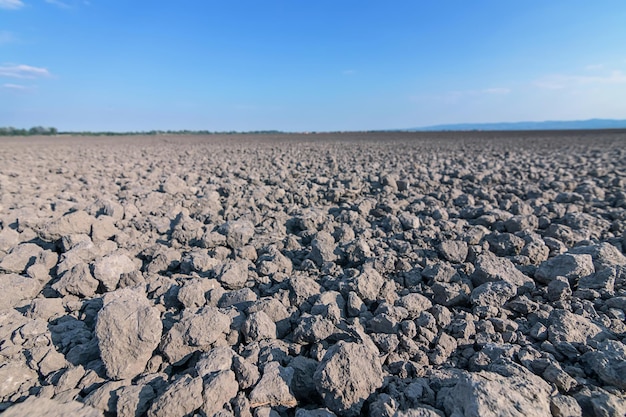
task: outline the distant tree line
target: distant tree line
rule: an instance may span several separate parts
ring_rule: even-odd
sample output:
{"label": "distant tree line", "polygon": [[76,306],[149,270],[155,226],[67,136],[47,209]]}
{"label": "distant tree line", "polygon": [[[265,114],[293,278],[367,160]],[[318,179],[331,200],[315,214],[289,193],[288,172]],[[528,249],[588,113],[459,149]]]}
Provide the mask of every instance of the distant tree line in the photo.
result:
{"label": "distant tree line", "polygon": [[54,135],[58,134],[58,130],[53,127],[48,127],[36,126],[29,129],[20,129],[12,127],[0,127],[0,136],[21,136],[44,135]]}
{"label": "distant tree line", "polygon": [[58,131],[58,129],[53,127],[47,127],[37,126],[29,129],[20,129],[12,127],[0,127],[0,136],[23,136],[46,135],[69,135],[92,136],[118,136],[141,135],[197,135],[228,134],[282,134],[286,132],[276,130],[242,131],[222,131],[196,130],[162,130],[140,131],[123,132],[101,131]]}

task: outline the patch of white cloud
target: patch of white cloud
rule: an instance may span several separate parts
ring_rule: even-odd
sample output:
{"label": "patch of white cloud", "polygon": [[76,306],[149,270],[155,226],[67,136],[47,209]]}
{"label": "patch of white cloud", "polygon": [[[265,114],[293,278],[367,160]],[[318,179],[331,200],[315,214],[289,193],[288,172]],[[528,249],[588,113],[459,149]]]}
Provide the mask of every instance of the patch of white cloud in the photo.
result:
{"label": "patch of white cloud", "polygon": [[590,71],[596,71],[604,69],[604,64],[591,64],[586,66],[585,65],[585,70]]}
{"label": "patch of white cloud", "polygon": [[555,74],[543,77],[533,82],[534,86],[545,89],[555,90],[585,86],[592,86],[607,85],[622,84],[626,83],[626,73],[620,70],[614,70],[595,75],[579,75]]}
{"label": "patch of white cloud", "polygon": [[424,100],[428,101],[433,100],[447,104],[455,104],[461,102],[463,99],[505,95],[509,94],[513,91],[509,88],[501,87],[490,87],[492,88],[465,90],[461,90],[449,91],[441,94],[421,95],[411,97],[411,100],[419,102]]}
{"label": "patch of white cloud", "polygon": [[22,8],[24,5],[23,1],[19,0],[0,0],[0,9],[15,10]]}
{"label": "patch of white cloud", "polygon": [[0,77],[27,79],[44,78],[52,76],[47,68],[35,67],[27,65],[2,65],[0,68]]}
{"label": "patch of white cloud", "polygon": [[14,42],[16,39],[12,33],[8,31],[2,30],[0,30],[0,45]]}
{"label": "patch of white cloud", "polygon": [[67,9],[72,7],[70,5],[62,1],[58,0],[45,0],[46,3],[54,5],[58,7]]}
{"label": "patch of white cloud", "polygon": [[511,93],[511,89],[507,88],[489,88],[481,91],[483,92],[481,93],[488,94],[507,94]]}
{"label": "patch of white cloud", "polygon": [[29,91],[34,89],[34,86],[29,86],[18,84],[6,83],[2,85],[3,90],[4,89],[16,91]]}

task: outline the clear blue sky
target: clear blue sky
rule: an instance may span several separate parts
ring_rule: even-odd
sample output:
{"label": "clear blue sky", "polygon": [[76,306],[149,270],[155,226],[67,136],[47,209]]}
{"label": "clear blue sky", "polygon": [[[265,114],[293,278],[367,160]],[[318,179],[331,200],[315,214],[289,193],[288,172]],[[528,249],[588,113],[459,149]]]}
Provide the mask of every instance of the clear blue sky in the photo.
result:
{"label": "clear blue sky", "polygon": [[626,118],[626,4],[625,0],[581,1],[471,1],[267,0],[263,1],[17,0],[0,0],[0,126],[29,127],[35,125],[54,126],[62,130],[133,130],[172,129],[321,131],[405,128],[447,123]]}

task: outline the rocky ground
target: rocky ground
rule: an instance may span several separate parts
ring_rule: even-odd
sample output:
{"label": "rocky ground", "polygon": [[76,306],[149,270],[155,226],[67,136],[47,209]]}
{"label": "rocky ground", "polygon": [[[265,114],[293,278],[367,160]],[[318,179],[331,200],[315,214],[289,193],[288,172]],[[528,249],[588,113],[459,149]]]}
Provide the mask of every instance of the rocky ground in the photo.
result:
{"label": "rocky ground", "polygon": [[294,416],[622,416],[626,414],[626,132],[476,133],[374,133],[333,135],[86,138],[8,138],[0,143],[0,408],[6,416]]}

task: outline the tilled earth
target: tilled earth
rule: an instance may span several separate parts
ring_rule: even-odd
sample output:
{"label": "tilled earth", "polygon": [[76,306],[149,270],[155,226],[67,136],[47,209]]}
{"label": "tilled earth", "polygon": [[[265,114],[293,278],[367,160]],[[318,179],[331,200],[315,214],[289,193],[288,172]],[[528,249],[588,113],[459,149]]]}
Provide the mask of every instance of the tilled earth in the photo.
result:
{"label": "tilled earth", "polygon": [[626,131],[599,132],[425,133],[372,133],[248,136],[81,138],[5,138],[0,141],[0,405],[6,416],[358,416],[626,416]]}

